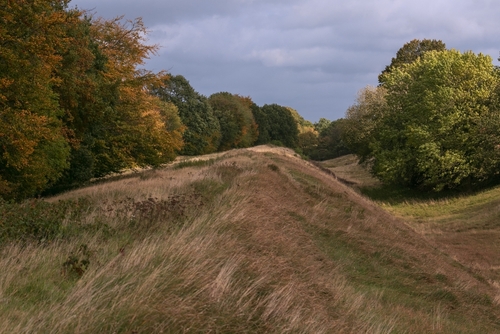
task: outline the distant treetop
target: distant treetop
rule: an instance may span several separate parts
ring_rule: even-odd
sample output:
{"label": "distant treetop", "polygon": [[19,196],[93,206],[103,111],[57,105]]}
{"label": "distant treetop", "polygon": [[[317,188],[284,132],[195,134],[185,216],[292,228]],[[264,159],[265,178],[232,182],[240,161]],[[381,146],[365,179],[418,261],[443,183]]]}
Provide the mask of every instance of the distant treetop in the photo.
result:
{"label": "distant treetop", "polygon": [[433,50],[438,51],[443,51],[447,49],[445,43],[440,40],[433,40],[425,39],[421,40],[415,39],[405,44],[397,52],[396,57],[391,59],[391,64],[386,67],[379,76],[378,79],[380,84],[385,84],[385,75],[391,73],[393,69],[403,66],[403,65],[412,63],[420,57],[426,52]]}

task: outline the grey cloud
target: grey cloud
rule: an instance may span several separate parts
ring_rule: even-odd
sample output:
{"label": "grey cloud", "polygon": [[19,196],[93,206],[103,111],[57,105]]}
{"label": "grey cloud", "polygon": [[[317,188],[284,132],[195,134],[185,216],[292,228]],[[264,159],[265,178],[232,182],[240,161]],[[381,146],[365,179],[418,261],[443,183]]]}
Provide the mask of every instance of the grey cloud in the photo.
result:
{"label": "grey cloud", "polygon": [[236,5],[238,1],[225,0],[213,1],[191,1],[187,0],[179,1],[161,1],[113,0],[109,0],[105,1],[99,0],[84,0],[80,1],[72,1],[72,4],[77,4],[82,9],[91,10],[95,11],[98,16],[102,16],[106,18],[111,18],[120,15],[124,15],[129,18],[143,17],[146,22],[151,25],[155,25],[162,22],[175,22],[184,20],[188,18],[196,19],[217,14],[222,15],[228,15],[233,13],[237,9]]}
{"label": "grey cloud", "polygon": [[333,119],[343,116],[347,107],[353,103],[358,90],[369,84],[377,84],[377,76],[403,44],[415,38],[441,39],[451,48],[491,54],[495,61],[498,55],[497,30],[497,15],[500,11],[500,2],[484,0],[422,0],[418,2],[399,0],[353,0],[349,1],[331,0],[196,0],[173,1],[135,0],[77,0],[70,3],[83,8],[94,8],[99,16],[114,17],[123,13],[129,18],[140,16],[151,30],[150,41],[161,45],[160,55],[151,59],[147,65],[157,71],[163,69],[185,76],[197,90],[206,96],[222,90],[249,96],[258,104],[277,103],[293,107],[307,119],[314,121],[322,117]]}
{"label": "grey cloud", "polygon": [[298,0],[193,0],[141,0],[73,0],[70,5],[78,5],[79,8],[94,11],[98,16],[102,16],[106,18],[112,18],[117,16],[124,15],[129,18],[142,17],[146,23],[152,26],[166,22],[182,22],[188,20],[196,20],[208,17],[215,16],[225,17],[231,15],[237,15],[248,10],[254,10],[257,8],[267,8],[271,6],[292,4]]}

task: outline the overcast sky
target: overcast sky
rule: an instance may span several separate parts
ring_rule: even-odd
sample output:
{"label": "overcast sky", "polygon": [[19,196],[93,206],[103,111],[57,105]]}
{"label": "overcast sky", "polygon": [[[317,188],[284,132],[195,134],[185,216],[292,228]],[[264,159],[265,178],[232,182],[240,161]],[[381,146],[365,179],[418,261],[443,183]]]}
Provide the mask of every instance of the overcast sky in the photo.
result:
{"label": "overcast sky", "polygon": [[448,48],[490,54],[496,66],[500,49],[499,34],[500,0],[424,0],[414,1],[392,0],[157,0],[72,0],[69,6],[92,10],[97,17],[112,18],[121,15],[131,19],[141,16],[150,31],[149,42],[162,46],[158,55],[147,61],[147,68],[154,71],[167,70],[173,74],[180,74],[187,78],[195,90],[207,96],[217,92],[225,91],[250,97],[259,105],[275,103],[294,108],[306,119],[315,122],[321,117],[333,120],[343,117],[348,106],[354,103],[358,91],[368,85],[376,85],[378,75],[390,62],[399,48],[412,39],[439,39],[446,43]]}

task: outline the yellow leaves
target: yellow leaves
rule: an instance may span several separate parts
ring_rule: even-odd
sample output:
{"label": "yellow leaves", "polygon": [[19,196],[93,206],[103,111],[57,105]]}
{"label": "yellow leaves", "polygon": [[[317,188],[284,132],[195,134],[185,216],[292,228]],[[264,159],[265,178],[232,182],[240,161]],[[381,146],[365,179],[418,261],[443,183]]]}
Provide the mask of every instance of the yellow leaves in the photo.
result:
{"label": "yellow leaves", "polygon": [[14,82],[14,80],[12,79],[4,78],[0,78],[0,102],[6,102],[8,98],[7,97],[4,93]]}
{"label": "yellow leaves", "polygon": [[[173,159],[182,146],[183,127],[175,107],[163,104],[146,89],[165,79],[166,73],[155,74],[139,68],[148,56],[156,52],[158,46],[146,44],[146,30],[141,19],[125,20],[121,17],[111,20],[82,18],[82,11],[67,9],[67,0],[10,1],[0,0],[0,94],[0,190],[10,188],[14,197],[30,196],[42,190],[60,177],[71,159],[76,159],[66,178],[71,179],[74,172],[84,171],[89,177],[100,176],[135,165],[156,165]],[[70,157],[70,144],[73,150]]]}
{"label": "yellow leaves", "polygon": [[13,190],[10,184],[11,183],[6,180],[2,179],[1,175],[0,178],[0,198],[5,197],[7,197]]}
{"label": "yellow leaves", "polygon": [[143,65],[146,59],[157,51],[158,45],[145,45],[147,31],[141,18],[133,20],[124,20],[121,16],[111,20],[105,20],[100,18],[93,21],[91,31],[93,36],[99,43],[100,50],[108,59],[108,64],[107,69],[110,76],[114,77],[118,76],[124,79],[128,79],[137,76],[139,72],[136,68],[139,65]]}
{"label": "yellow leaves", "polygon": [[41,190],[49,181],[57,177],[65,167],[69,152],[62,133],[61,112],[53,86],[62,81],[55,73],[61,64],[63,56],[73,39],[66,35],[68,25],[78,20],[79,13],[63,11],[66,1],[0,1],[0,15],[2,22],[0,34],[0,105],[0,170],[3,187],[6,185],[15,192],[14,197],[29,195]]}
{"label": "yellow leaves", "polygon": [[0,142],[3,148],[3,157],[7,167],[11,167],[19,170],[28,165],[30,155],[34,152],[36,147],[41,140],[50,140],[52,136],[51,132],[47,127],[48,117],[36,115],[25,110],[17,111],[10,109],[3,109],[3,120],[8,120],[0,122]]}

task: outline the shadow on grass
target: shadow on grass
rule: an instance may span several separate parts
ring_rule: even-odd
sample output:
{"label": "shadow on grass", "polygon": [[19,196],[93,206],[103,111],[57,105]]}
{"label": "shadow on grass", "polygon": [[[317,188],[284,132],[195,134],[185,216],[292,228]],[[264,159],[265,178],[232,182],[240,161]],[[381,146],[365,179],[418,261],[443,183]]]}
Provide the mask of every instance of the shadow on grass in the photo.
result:
{"label": "shadow on grass", "polygon": [[450,199],[477,194],[478,193],[492,188],[496,185],[494,185],[465,189],[460,189],[444,190],[440,192],[425,191],[396,185],[383,185],[376,187],[360,187],[359,189],[361,193],[371,199],[371,200],[384,202],[393,205],[411,201],[417,202]]}

